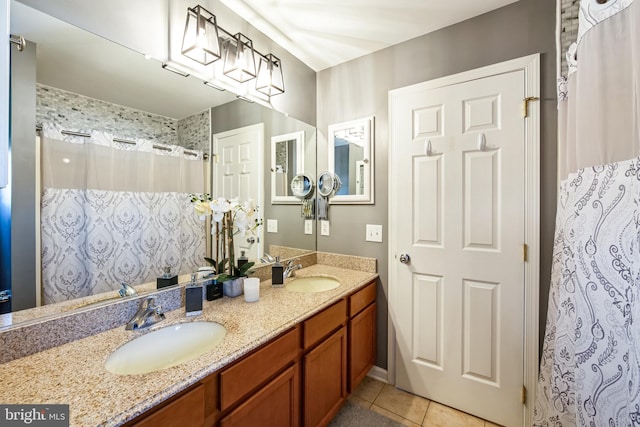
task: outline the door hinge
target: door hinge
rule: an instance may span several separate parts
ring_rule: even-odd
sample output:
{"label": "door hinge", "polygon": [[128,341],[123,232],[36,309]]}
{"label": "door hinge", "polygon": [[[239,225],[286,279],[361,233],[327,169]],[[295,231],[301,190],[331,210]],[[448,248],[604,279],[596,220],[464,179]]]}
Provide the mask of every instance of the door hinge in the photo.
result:
{"label": "door hinge", "polygon": [[523,260],[524,262],[528,262],[528,246],[525,242],[525,244],[523,244]]}
{"label": "door hinge", "polygon": [[538,100],[541,98],[537,97],[531,96],[523,99],[522,112],[523,118],[527,118],[528,116],[528,105],[530,101]]}
{"label": "door hinge", "polygon": [[521,400],[522,404],[526,404],[527,394],[527,390],[525,386],[523,385],[521,389]]}

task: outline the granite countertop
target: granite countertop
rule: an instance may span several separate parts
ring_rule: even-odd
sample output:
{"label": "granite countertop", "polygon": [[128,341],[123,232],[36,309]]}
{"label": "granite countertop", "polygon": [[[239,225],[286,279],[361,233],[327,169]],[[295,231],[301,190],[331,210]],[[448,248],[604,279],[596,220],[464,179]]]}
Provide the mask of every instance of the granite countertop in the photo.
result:
{"label": "granite countertop", "polygon": [[[342,283],[338,288],[320,293],[308,294],[291,292],[282,287],[272,287],[269,280],[261,282],[259,302],[246,304],[243,297],[230,298],[225,297],[212,302],[204,301],[204,315],[186,318],[183,307],[167,313],[165,320],[144,331],[128,331],[120,327],[2,364],[2,378],[0,390],[0,401],[4,404],[70,404],[70,426],[117,426],[135,417],[235,360],[376,278],[378,274],[319,264],[315,264],[297,271],[296,277],[315,276],[326,276],[338,279]],[[143,333],[176,323],[201,320],[214,321],[225,326],[227,333],[222,343],[212,350],[195,359],[174,367],[146,374],[121,376],[105,371],[104,361],[117,348]]]}

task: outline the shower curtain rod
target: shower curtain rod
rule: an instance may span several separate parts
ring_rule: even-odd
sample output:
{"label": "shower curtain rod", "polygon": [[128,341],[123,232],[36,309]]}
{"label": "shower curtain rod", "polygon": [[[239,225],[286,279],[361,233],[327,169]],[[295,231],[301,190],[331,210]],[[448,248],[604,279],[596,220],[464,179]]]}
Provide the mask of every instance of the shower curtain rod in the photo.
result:
{"label": "shower curtain rod", "polygon": [[[88,138],[91,137],[91,134],[83,132],[72,131],[66,130],[61,130],[61,133],[66,135],[84,137]],[[119,138],[112,138],[112,142],[122,143],[132,145],[137,145],[137,142],[135,141]],[[163,151],[172,152],[174,149],[167,147],[153,144],[151,148]],[[192,156],[197,157],[197,153],[193,151],[187,150],[185,149],[183,154]],[[36,126],[36,132],[42,132],[43,126],[40,124]],[[207,161],[209,157],[208,153],[203,153],[203,160]]]}

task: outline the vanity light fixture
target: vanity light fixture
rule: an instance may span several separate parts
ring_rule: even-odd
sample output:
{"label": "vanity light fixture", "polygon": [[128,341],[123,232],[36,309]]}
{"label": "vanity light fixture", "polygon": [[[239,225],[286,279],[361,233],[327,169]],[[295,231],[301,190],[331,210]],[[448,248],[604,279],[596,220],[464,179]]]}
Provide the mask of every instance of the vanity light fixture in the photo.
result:
{"label": "vanity light fixture", "polygon": [[[280,59],[270,53],[265,55],[254,49],[252,40],[240,32],[233,34],[218,25],[215,15],[199,5],[187,8],[187,16],[182,44],[182,54],[187,57],[203,65],[208,65],[225,56],[222,71],[223,75],[239,83],[243,83],[256,79],[254,90],[268,97],[284,93],[282,66]],[[219,86],[209,81],[204,82],[208,85],[219,89]]]}
{"label": "vanity light fixture", "polygon": [[223,73],[227,76],[238,82],[243,83],[256,77],[255,56],[252,41],[247,37],[241,33],[237,33],[230,39],[225,42],[225,54],[224,69]]}
{"label": "vanity light fixture", "polygon": [[221,58],[218,30],[215,15],[199,5],[193,8],[187,8],[187,16],[182,45],[182,54],[195,61],[203,65],[207,65],[212,63]]}
{"label": "vanity light fixture", "polygon": [[188,77],[190,75],[189,73],[174,65],[162,62],[162,68],[184,77]]}
{"label": "vanity light fixture", "polygon": [[259,62],[258,73],[256,81],[256,90],[268,96],[272,96],[280,94],[284,92],[284,86],[281,65],[281,61],[274,54],[267,54],[265,57],[260,56]]}

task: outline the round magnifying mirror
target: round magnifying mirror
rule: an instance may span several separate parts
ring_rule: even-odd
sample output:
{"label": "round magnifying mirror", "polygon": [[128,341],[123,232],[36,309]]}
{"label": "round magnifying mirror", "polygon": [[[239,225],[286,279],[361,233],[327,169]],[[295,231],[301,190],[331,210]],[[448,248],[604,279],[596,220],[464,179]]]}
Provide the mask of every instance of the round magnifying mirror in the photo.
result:
{"label": "round magnifying mirror", "polygon": [[325,171],[319,176],[318,181],[318,194],[323,197],[330,197],[334,193],[335,189],[336,180],[334,178],[334,174],[328,171]]}
{"label": "round magnifying mirror", "polygon": [[292,180],[290,185],[292,193],[294,196],[300,199],[305,199],[311,197],[313,190],[314,185],[311,179],[307,175],[303,174],[297,174]]}

